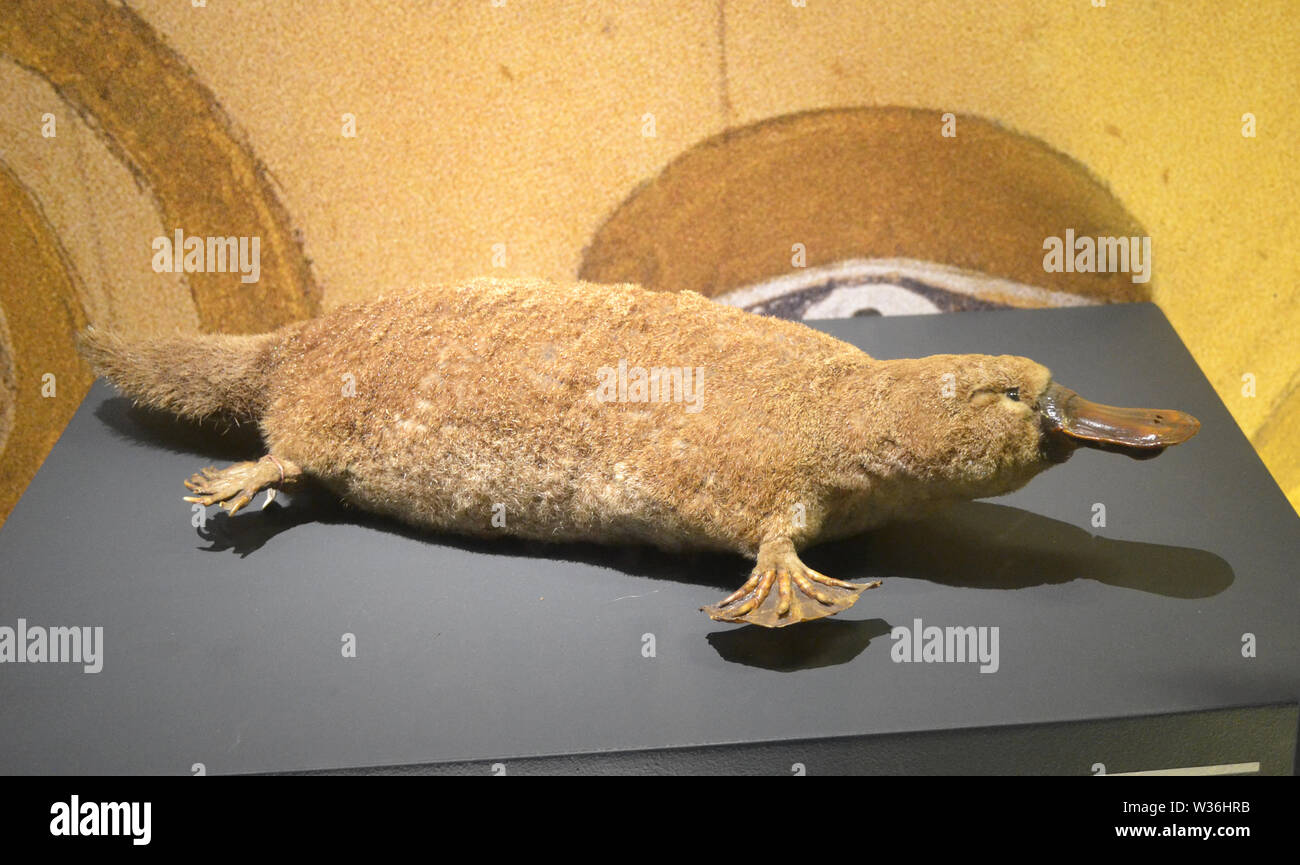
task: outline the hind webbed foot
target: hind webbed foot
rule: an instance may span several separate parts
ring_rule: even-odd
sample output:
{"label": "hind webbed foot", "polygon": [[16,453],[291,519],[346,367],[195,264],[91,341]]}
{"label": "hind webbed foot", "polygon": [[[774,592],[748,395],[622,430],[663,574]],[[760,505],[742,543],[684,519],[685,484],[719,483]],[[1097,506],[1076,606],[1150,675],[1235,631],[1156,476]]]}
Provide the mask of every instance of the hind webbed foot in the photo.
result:
{"label": "hind webbed foot", "polygon": [[208,506],[215,504],[224,509],[232,516],[251,502],[258,492],[264,489],[268,490],[266,505],[272,501],[277,490],[291,487],[301,477],[301,468],[290,461],[269,455],[257,461],[237,463],[225,469],[205,468],[183,483],[195,495],[183,497],[185,501]]}

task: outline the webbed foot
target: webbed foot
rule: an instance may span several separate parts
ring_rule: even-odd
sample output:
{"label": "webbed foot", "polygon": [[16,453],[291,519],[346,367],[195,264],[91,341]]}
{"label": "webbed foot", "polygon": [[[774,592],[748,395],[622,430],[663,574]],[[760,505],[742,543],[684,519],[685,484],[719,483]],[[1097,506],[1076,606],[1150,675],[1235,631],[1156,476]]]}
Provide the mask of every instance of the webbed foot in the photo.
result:
{"label": "webbed foot", "polygon": [[809,568],[800,561],[791,543],[785,539],[766,544],[760,549],[758,562],[744,586],[717,604],[700,608],[716,621],[752,624],[774,628],[833,615],[851,607],[863,592],[881,585],[879,580],[860,584],[834,579]]}
{"label": "webbed foot", "polygon": [[255,495],[264,488],[268,491],[266,505],[273,500],[278,489],[289,489],[302,475],[300,467],[290,461],[268,455],[257,461],[236,463],[225,469],[205,468],[183,483],[196,495],[183,497],[185,501],[209,506],[215,503],[233,515],[250,503]]}

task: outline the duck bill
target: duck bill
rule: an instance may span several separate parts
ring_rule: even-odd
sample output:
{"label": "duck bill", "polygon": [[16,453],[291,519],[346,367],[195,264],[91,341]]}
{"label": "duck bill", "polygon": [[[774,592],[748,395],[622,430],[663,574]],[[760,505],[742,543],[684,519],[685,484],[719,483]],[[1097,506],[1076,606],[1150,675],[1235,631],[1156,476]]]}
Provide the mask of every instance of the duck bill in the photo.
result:
{"label": "duck bill", "polygon": [[1084,399],[1070,389],[1052,383],[1040,400],[1039,408],[1045,428],[1058,450],[1063,446],[1069,449],[1080,446],[1121,453],[1136,459],[1148,459],[1157,456],[1167,447],[1185,442],[1197,433],[1201,423],[1194,417],[1181,411],[1109,406]]}

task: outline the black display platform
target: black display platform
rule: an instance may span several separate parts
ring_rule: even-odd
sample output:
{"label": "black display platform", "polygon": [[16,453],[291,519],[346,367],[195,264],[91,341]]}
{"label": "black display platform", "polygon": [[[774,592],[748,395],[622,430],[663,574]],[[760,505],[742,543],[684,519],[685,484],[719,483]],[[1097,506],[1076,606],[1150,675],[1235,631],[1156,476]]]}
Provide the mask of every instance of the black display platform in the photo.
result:
{"label": "black display platform", "polygon": [[[200,467],[257,456],[256,442],[216,436],[135,409],[98,382],[0,533],[0,626],[103,626],[103,669],[90,675],[78,664],[0,663],[0,773],[249,773],[330,769],[492,773],[625,771],[1113,773],[1216,766],[1223,772],[1293,773],[1300,683],[1300,521],[1157,307],[1142,305],[825,322],[822,328],[882,358],[954,352],[1016,353],[1044,362],[1062,383],[1099,402],[1189,410],[1204,423],[1200,436],[1150,462],[1085,450],[1014,495],[809,551],[808,564],[835,577],[886,580],[844,615],[779,631],[716,624],[696,609],[738,586],[749,566],[737,556],[673,556],[648,549],[494,543],[425,535],[340,507],[320,492],[228,517],[210,509],[205,528],[194,528],[181,482]],[[891,627],[998,627],[999,669],[983,675],[973,663],[897,663]],[[342,656],[344,634],[355,634],[357,657]],[[1094,503],[1105,505],[1106,526],[1093,527]],[[1258,657],[1242,656],[1251,634]]]}

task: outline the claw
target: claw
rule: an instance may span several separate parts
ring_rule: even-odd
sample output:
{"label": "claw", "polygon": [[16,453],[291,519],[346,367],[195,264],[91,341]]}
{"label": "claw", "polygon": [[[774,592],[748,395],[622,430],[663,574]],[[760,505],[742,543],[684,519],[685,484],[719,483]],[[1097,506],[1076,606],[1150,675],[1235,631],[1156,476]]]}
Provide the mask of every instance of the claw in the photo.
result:
{"label": "claw", "polygon": [[829,593],[820,589],[806,576],[800,573],[796,573],[791,576],[795,582],[803,593],[825,604],[829,604],[833,603],[833,596]]}
{"label": "claw", "polygon": [[[854,583],[829,577],[814,570],[808,568],[807,573],[808,578],[818,583],[829,586],[850,589],[856,589],[860,585]],[[878,580],[876,585],[879,585]]]}
{"label": "claw", "polygon": [[757,586],[760,580],[761,574],[756,570],[744,584],[740,588],[720,602],[718,606],[726,606],[751,593]]}
{"label": "claw", "polygon": [[733,609],[728,611],[731,616],[742,616],[757,607],[761,606],[768,596],[776,575],[775,571],[770,570],[762,574],[755,590],[749,596]]}
{"label": "claw", "polygon": [[228,504],[228,508],[226,503],[222,503],[220,506],[228,509],[228,514],[233,516],[244,507],[251,502],[255,492],[251,493],[247,490],[243,490],[233,499]]}
{"label": "claw", "polygon": [[778,596],[779,600],[777,610],[778,617],[783,617],[789,612],[792,602],[792,594],[790,580],[778,580]]}

